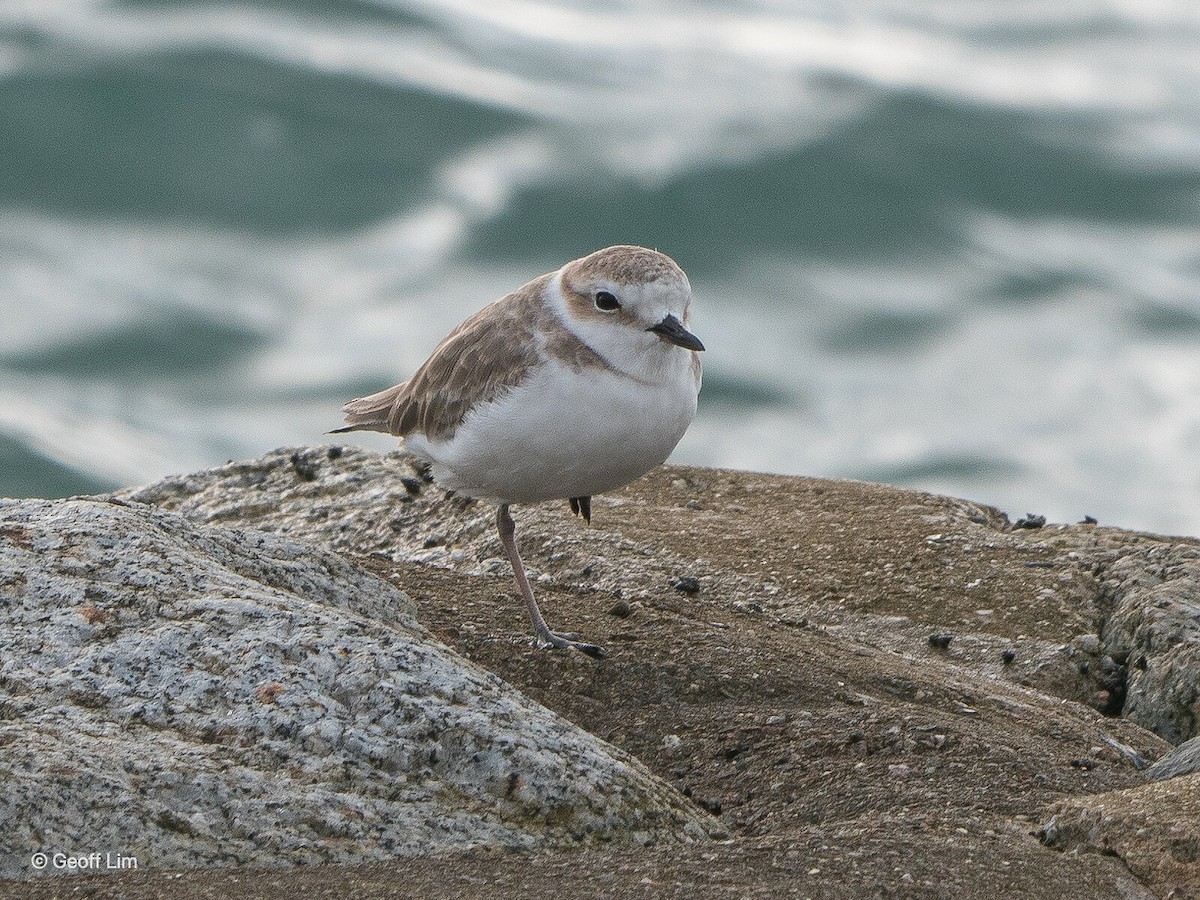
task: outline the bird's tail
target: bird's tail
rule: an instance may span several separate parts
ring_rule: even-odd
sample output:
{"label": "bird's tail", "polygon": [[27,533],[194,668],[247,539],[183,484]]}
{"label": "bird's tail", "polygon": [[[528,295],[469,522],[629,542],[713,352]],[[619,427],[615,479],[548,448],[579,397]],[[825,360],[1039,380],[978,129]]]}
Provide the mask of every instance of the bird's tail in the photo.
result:
{"label": "bird's tail", "polygon": [[345,421],[351,424],[329,431],[330,435],[363,430],[369,430],[392,433],[391,424],[392,414],[398,400],[407,386],[407,382],[366,397],[355,399],[345,404],[342,409],[345,414]]}

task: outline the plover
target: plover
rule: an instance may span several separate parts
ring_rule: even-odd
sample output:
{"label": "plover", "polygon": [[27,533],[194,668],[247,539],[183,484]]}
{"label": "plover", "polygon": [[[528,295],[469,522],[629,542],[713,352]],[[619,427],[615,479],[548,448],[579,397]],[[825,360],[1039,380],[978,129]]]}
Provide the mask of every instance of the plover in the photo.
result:
{"label": "plover", "polygon": [[671,258],[654,250],[622,244],[597,251],[538,278],[478,311],[453,330],[408,381],[343,406],[348,424],[334,433],[373,429],[401,437],[406,448],[428,464],[438,485],[461,494],[498,503],[497,529],[540,645],[600,655],[602,649],[571,634],[552,633],[540,612],[518,552],[510,505],[567,499],[573,512],[591,522],[591,496],[622,487],[665,461],[694,417],[701,383],[700,340],[688,330],[691,290],[687,277]]}

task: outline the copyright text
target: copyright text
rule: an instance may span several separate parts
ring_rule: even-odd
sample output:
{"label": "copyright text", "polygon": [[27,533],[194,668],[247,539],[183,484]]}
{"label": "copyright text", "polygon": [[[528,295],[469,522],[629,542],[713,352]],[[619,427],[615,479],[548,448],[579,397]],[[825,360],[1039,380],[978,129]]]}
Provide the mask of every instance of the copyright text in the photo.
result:
{"label": "copyright text", "polygon": [[33,869],[38,871],[47,870],[63,872],[121,870],[136,870],[139,862],[135,856],[110,851],[106,852],[76,853],[57,852],[49,853],[39,851],[32,854],[30,864]]}

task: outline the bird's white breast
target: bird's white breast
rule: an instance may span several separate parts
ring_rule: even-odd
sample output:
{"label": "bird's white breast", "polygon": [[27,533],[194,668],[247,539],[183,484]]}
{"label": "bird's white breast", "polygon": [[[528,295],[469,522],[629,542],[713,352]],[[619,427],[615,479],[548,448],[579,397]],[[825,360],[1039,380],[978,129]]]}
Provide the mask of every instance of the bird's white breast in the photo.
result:
{"label": "bird's white breast", "polygon": [[433,441],[420,434],[410,435],[405,446],[432,463],[434,477],[445,487],[475,497],[522,503],[597,494],[625,485],[663,462],[679,441],[695,414],[700,378],[689,351],[664,347],[674,358],[655,381],[636,380],[612,369],[597,367],[571,368],[550,357],[529,372],[525,380],[493,402],[474,408],[449,440]]}

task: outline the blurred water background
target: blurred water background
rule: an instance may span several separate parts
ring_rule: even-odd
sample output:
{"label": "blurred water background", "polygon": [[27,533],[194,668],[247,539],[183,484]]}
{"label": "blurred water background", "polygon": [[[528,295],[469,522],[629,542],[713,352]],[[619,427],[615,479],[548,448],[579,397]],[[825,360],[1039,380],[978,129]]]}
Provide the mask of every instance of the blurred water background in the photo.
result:
{"label": "blurred water background", "polygon": [[[341,402],[407,378],[448,329],[483,304],[566,260],[615,242],[640,243],[667,251],[689,272],[696,295],[694,328],[709,346],[700,415],[672,459],[697,464],[884,481],[992,502],[1009,512],[1200,535],[1200,8],[1192,0],[745,2],[444,0],[0,0],[0,495],[58,496],[139,483],[292,444],[315,444],[340,421]],[[395,442],[354,435],[379,450]]]}

